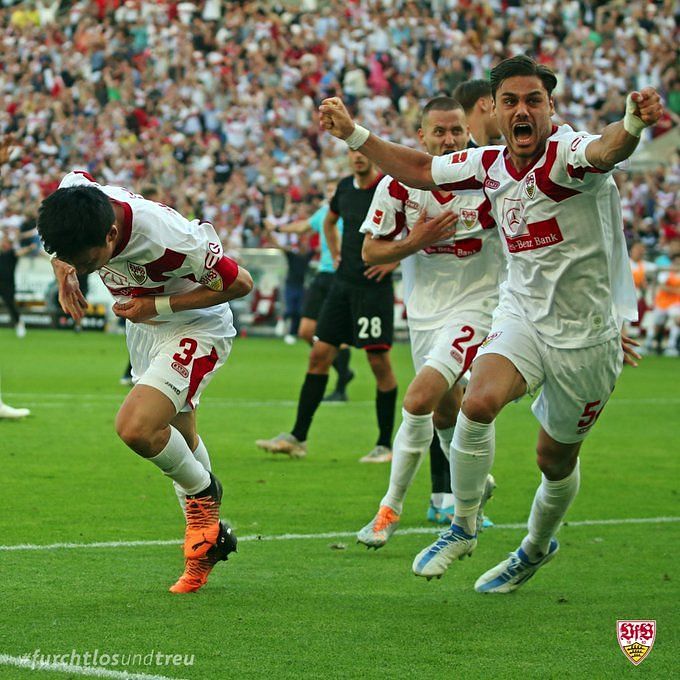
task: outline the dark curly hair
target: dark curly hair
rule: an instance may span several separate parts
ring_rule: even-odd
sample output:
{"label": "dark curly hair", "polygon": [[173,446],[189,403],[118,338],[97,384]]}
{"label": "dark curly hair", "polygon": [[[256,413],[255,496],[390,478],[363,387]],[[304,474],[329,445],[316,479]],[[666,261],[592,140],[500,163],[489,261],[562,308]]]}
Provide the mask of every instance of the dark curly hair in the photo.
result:
{"label": "dark curly hair", "polygon": [[37,228],[47,253],[55,253],[61,259],[68,261],[94,247],[105,246],[106,237],[115,221],[115,213],[107,196],[95,186],[74,186],[59,189],[46,198],[39,208]]}
{"label": "dark curly hair", "polygon": [[490,79],[491,89],[492,95],[495,101],[497,90],[505,79],[517,76],[535,76],[540,79],[548,94],[549,97],[557,84],[557,79],[554,73],[547,67],[534,61],[533,59],[526,55],[519,55],[502,61],[491,70]]}

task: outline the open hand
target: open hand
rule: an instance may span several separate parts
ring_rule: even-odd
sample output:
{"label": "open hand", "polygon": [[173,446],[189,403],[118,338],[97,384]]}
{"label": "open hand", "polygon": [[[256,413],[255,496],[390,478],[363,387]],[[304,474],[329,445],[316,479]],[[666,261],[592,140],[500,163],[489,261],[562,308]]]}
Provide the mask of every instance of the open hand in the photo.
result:
{"label": "open hand", "polygon": [[77,322],[83,318],[87,309],[88,304],[80,289],[75,267],[55,258],[52,262],[53,269],[58,283],[58,297],[59,303],[63,310]]}
{"label": "open hand", "polygon": [[408,236],[409,240],[421,249],[429,246],[440,241],[449,239],[456,235],[456,223],[458,219],[458,214],[450,211],[445,211],[433,218],[429,218],[426,211],[423,210],[414,224]]}

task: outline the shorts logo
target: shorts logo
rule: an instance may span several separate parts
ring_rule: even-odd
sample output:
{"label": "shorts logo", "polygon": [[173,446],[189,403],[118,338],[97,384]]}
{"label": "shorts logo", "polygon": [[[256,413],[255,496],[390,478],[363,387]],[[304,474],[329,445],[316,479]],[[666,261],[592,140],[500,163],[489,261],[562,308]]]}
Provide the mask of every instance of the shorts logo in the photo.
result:
{"label": "shorts logo", "polygon": [[470,230],[476,224],[478,217],[478,211],[475,209],[462,209],[460,215],[463,223],[467,230]]}
{"label": "shorts logo", "polygon": [[[170,367],[180,374],[183,378],[187,378],[189,377],[189,373],[187,369],[176,361],[173,361]],[[168,384],[170,383],[165,383]]]}
{"label": "shorts logo", "polygon": [[223,251],[221,244],[213,242],[208,242],[208,252],[205,259],[205,265],[206,269],[212,269],[222,257]]}
{"label": "shorts logo", "polygon": [[492,342],[499,337],[502,333],[502,331],[498,331],[488,335],[485,339],[480,345],[480,349],[482,349],[486,347]]}
{"label": "shorts logo", "polygon": [[373,219],[374,224],[380,226],[382,222],[384,215],[384,211],[377,209],[376,209],[374,214]]}
{"label": "shorts logo", "polygon": [[494,190],[499,188],[500,186],[500,182],[496,180],[487,177],[484,182],[484,187]]}
{"label": "shorts logo", "polygon": [[628,659],[636,666],[640,664],[650,653],[655,641],[656,631],[656,620],[617,620],[617,639],[622,650]]}
{"label": "shorts logo", "polygon": [[163,383],[167,386],[174,392],[178,395],[180,395],[181,391],[180,389],[173,385],[168,381],[166,381]]}
{"label": "shorts logo", "polygon": [[128,270],[134,281],[140,285],[144,283],[147,279],[147,273],[145,267],[142,265],[137,264],[133,262],[128,262]]}
{"label": "shorts logo", "polygon": [[216,291],[223,291],[223,280],[221,276],[218,272],[213,269],[208,270],[199,280],[200,283],[210,289]]}
{"label": "shorts logo", "polygon": [[405,206],[408,208],[414,209],[415,210],[419,210],[420,208],[420,204],[408,198],[405,202]]}
{"label": "shorts logo", "polygon": [[461,353],[454,349],[452,349],[451,348],[450,355],[457,363],[462,365],[463,363],[463,359],[464,359]]}
{"label": "shorts logo", "polygon": [[463,151],[461,152],[457,152],[450,155],[450,164],[463,163],[467,159],[468,155],[467,151]]}
{"label": "shorts logo", "polygon": [[533,198],[536,191],[536,180],[535,175],[532,171],[525,179],[525,184],[524,188],[527,195],[530,199]]}

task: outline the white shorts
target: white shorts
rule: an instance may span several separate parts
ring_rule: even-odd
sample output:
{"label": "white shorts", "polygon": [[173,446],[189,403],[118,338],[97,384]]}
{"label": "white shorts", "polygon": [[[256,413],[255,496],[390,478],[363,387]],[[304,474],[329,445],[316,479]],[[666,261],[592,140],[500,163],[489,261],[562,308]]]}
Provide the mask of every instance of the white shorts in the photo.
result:
{"label": "white shorts", "polygon": [[457,319],[450,319],[440,329],[424,330],[411,330],[410,335],[412,356],[416,374],[424,366],[428,366],[438,371],[446,380],[450,388],[463,377],[468,370],[481,344],[489,331],[490,318],[483,319],[468,316]]}
{"label": "white shorts", "polygon": [[156,388],[172,401],[178,412],[194,411],[199,402],[201,394],[214,375],[217,369],[223,365],[230,354],[233,339],[216,333],[211,327],[190,325],[164,327],[158,325],[134,324],[127,322],[126,327],[127,343],[130,355],[133,383],[147,385]]}
{"label": "white shorts", "polygon": [[546,432],[559,443],[576,443],[584,439],[606,404],[612,392],[623,365],[623,353],[619,336],[588,348],[566,349],[548,346],[524,321],[512,315],[500,314],[494,320],[491,332],[477,353],[477,357],[489,354],[499,354],[510,360],[526,381],[529,394],[535,393],[543,385],[541,393],[532,405],[532,411]]}

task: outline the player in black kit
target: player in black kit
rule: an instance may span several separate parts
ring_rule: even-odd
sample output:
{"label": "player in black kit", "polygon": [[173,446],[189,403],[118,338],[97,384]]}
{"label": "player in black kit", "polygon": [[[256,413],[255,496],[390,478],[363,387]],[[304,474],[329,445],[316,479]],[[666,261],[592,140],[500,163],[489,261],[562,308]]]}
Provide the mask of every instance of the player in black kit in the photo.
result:
{"label": "player in black kit", "polygon": [[[397,385],[390,361],[390,351],[393,333],[393,292],[391,276],[394,265],[366,266],[362,259],[363,234],[359,231],[372,200],[375,189],[382,176],[376,167],[360,152],[349,150],[349,160],[353,174],[340,180],[324,223],[324,230],[329,249],[335,260],[339,260],[334,282],[321,310],[317,327],[318,340],[311,350],[308,369],[299,397],[296,421],[292,431],[268,440],[257,440],[257,446],[274,453],[283,453],[293,457],[306,456],[306,438],[315,412],[322,399],[328,379],[329,370],[341,344],[346,343],[364,349],[377,383],[376,406],[379,434],[376,445],[360,462],[389,462],[391,458],[391,445],[397,390]],[[341,216],[345,225],[341,244],[335,224]]]}

